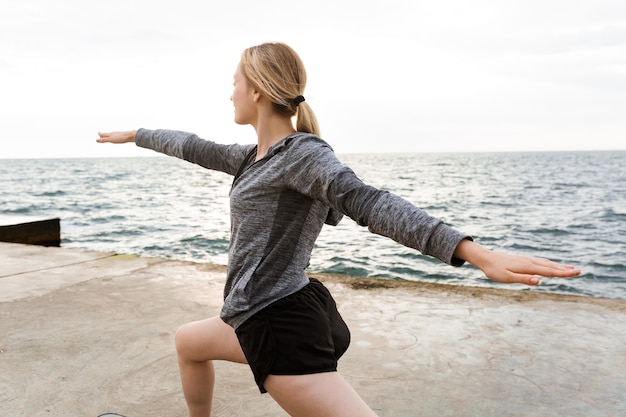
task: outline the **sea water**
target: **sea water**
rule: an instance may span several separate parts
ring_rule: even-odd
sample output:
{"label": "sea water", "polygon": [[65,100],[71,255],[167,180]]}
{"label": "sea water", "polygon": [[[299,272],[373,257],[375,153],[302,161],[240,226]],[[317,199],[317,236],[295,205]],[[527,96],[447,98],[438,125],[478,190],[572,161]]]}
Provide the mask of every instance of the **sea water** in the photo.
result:
{"label": "sea water", "polygon": [[[552,259],[580,267],[583,275],[573,279],[545,279],[539,287],[530,289],[517,285],[505,288],[626,299],[626,151],[600,152],[375,154],[345,154],[338,157],[366,183],[400,195],[453,227],[472,235],[476,241],[491,249]],[[229,239],[229,218],[228,195],[232,177],[164,156],[137,158],[0,160],[0,213],[62,218],[62,247],[93,250],[221,264],[226,264]],[[336,227],[325,226],[317,242],[309,267],[310,271],[476,286],[504,286],[490,282],[473,266],[452,267],[377,235],[346,218]]]}

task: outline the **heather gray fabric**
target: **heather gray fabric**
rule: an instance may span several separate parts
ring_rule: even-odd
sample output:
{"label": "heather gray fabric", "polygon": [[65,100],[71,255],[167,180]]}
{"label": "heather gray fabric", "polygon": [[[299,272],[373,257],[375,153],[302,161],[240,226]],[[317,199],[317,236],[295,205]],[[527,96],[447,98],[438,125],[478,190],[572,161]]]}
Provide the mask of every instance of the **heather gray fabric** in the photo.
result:
{"label": "heather gray fabric", "polygon": [[459,266],[464,262],[453,258],[453,252],[461,240],[470,237],[454,230],[397,195],[368,186],[358,179],[354,172],[339,161],[328,144],[314,135],[296,132],[270,148],[266,156],[255,163],[256,145],[222,145],[201,139],[194,134],[176,131],[139,129],[136,136],[137,145],[235,176],[239,172],[230,190],[231,232],[227,277],[221,318],[235,329],[248,318],[271,303],[297,291],[309,283],[305,273],[315,241],[324,223],[337,224],[343,213],[374,233],[389,237],[400,243],[452,265]]}

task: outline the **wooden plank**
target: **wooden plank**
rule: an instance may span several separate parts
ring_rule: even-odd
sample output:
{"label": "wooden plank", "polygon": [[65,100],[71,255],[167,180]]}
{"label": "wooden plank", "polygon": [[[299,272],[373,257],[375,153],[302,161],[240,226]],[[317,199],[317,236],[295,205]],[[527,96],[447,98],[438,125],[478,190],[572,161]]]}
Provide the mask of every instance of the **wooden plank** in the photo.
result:
{"label": "wooden plank", "polygon": [[60,230],[60,218],[55,218],[45,219],[20,216],[0,216],[0,241],[6,242],[50,246],[60,246],[61,241]]}

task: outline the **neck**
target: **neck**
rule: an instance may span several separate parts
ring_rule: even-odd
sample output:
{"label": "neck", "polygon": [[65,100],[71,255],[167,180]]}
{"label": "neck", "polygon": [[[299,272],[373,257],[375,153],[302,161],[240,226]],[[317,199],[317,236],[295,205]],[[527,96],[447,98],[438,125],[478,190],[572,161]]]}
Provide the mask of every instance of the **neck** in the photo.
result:
{"label": "neck", "polygon": [[290,118],[276,115],[273,116],[262,118],[259,121],[254,127],[256,131],[258,139],[257,155],[256,160],[263,158],[266,154],[269,148],[277,143],[289,135],[295,132]]}

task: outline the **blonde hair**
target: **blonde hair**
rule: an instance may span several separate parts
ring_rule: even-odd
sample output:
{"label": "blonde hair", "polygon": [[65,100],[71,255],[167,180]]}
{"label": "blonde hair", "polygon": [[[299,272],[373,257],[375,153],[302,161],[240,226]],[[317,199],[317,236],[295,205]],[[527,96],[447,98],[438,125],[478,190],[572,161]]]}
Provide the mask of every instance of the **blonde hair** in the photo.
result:
{"label": "blonde hair", "polygon": [[303,101],[296,100],[297,96],[302,96],[306,83],[306,72],[303,64],[298,54],[290,47],[282,43],[265,43],[248,48],[242,53],[240,66],[247,81],[269,99],[278,113],[293,117],[296,116],[296,131],[311,133],[319,136],[320,132],[316,117],[309,105]]}

